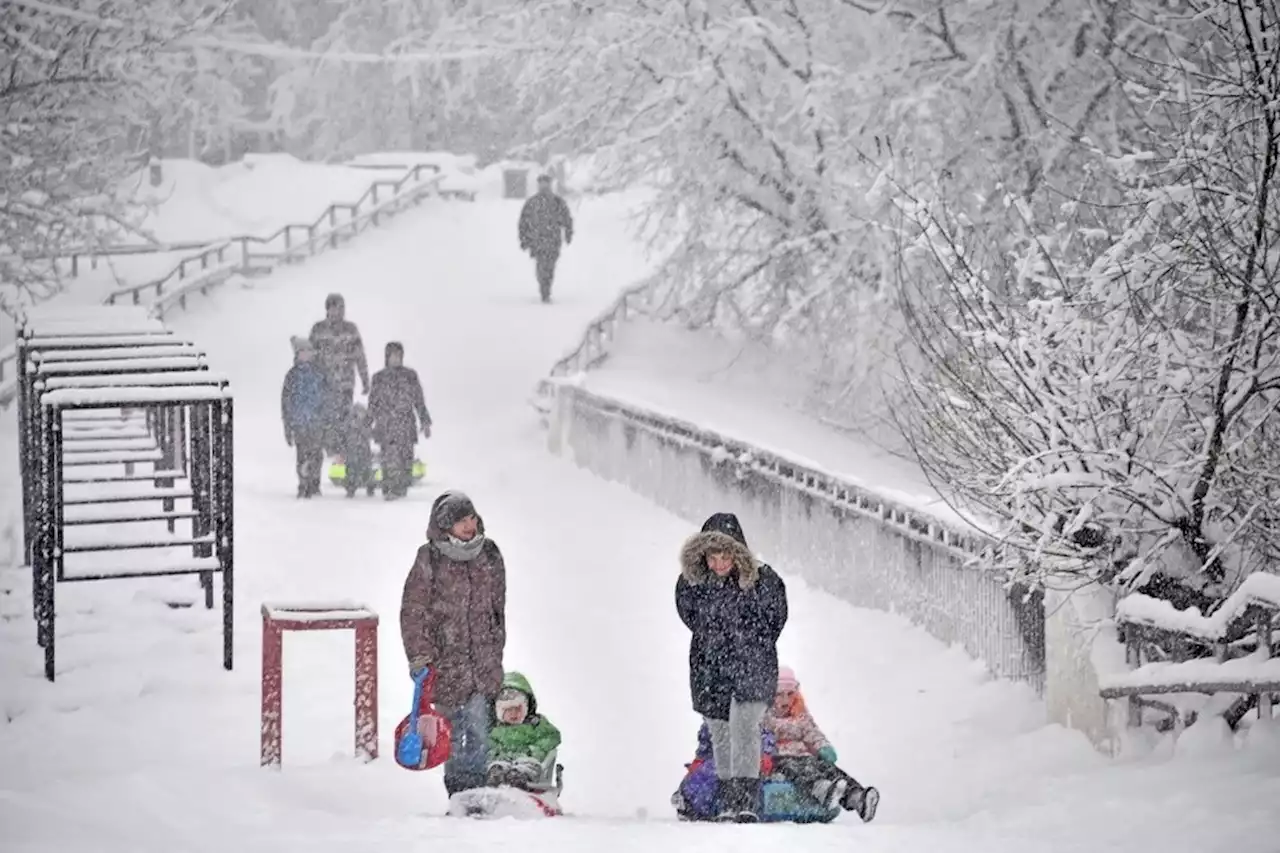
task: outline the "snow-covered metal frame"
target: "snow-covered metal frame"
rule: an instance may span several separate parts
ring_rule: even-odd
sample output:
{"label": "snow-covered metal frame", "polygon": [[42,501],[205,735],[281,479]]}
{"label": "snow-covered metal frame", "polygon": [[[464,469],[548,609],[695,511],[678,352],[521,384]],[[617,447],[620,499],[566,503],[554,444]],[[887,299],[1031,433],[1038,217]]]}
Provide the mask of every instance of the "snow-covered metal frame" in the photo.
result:
{"label": "snow-covered metal frame", "polygon": [[[302,261],[333,248],[430,197],[458,197],[439,188],[444,176],[436,164],[418,164],[405,167],[405,174],[398,179],[382,178],[373,180],[363,194],[353,202],[334,202],[312,223],[288,223],[267,237],[240,236],[208,245],[195,254],[182,259],[168,274],[141,284],[119,288],[107,296],[105,304],[138,306],[147,318],[163,319],[175,306],[185,310],[189,295],[204,294],[236,275],[268,275],[277,265]],[[0,350],[0,407],[8,405],[14,397],[21,369],[16,345]],[[39,305],[17,318],[20,328],[43,309]],[[163,246],[154,251],[169,251],[173,247]]]}
{"label": "snow-covered metal frame", "polygon": [[[233,667],[234,563],[233,405],[228,380],[212,373],[193,371],[186,384],[177,385],[151,374],[117,374],[113,385],[91,377],[85,387],[74,387],[74,377],[63,377],[58,388],[32,388],[38,411],[29,427],[33,454],[23,462],[35,466],[27,475],[37,488],[34,501],[33,598],[39,644],[43,647],[45,678],[56,680],[56,587],[57,583],[194,574],[199,576],[208,609],[213,607],[213,574],[222,575],[223,668]],[[146,425],[173,424],[177,412],[184,426],[170,435],[190,444],[181,452],[182,469],[170,460],[179,458],[173,447],[158,447],[157,469],[143,475],[70,478],[64,468],[71,463],[66,446],[67,419],[92,410],[146,411]],[[158,514],[137,514],[128,521],[169,521],[172,532],[172,497],[161,490],[173,487],[179,479],[190,479],[190,537],[148,535],[142,539],[108,538],[67,543],[67,483],[119,483],[147,479],[157,488],[149,498],[164,501],[166,510]],[[68,554],[97,552],[131,553],[128,561],[109,567],[72,568],[67,565]],[[83,464],[128,463],[137,459],[126,450],[90,451],[98,455]],[[150,563],[139,556],[140,551],[190,548],[191,555]],[[136,499],[130,496],[99,495],[88,502],[108,504]],[[109,524],[116,518],[89,520]]]}
{"label": "snow-covered metal frame", "polygon": [[1043,693],[1045,674],[1045,617],[1041,594],[1007,586],[1003,575],[982,565],[988,542],[979,531],[960,528],[921,510],[885,498],[830,474],[690,423],[587,391],[570,378],[546,380],[549,448],[603,478],[619,482],[681,516],[697,521],[714,509],[733,508],[741,516],[753,547],[791,573],[853,604],[900,613],[941,640],[959,644],[996,676],[1024,682]]}
{"label": "snow-covered metal frame", "polygon": [[[32,560],[35,537],[35,508],[33,497],[38,487],[36,478],[38,456],[36,426],[39,422],[39,393],[36,386],[47,376],[106,376],[136,373],[180,372],[203,368],[204,353],[166,329],[153,327],[154,320],[144,319],[142,329],[127,318],[136,315],[131,309],[95,307],[72,309],[73,320],[55,315],[37,317],[20,327],[16,343],[20,370],[17,386],[18,409],[19,459],[24,525],[24,558]],[[86,352],[115,354],[115,358],[88,360],[75,358],[74,354]],[[184,355],[155,357],[154,353],[169,352],[178,344],[185,345]],[[90,317],[96,317],[97,329],[95,333]],[[161,431],[162,442],[166,433]]]}
{"label": "snow-covered metal frame", "polygon": [[355,635],[354,714],[354,747],[357,758],[368,761],[378,758],[378,615],[370,607],[350,602],[265,604],[261,606],[262,622],[261,728],[260,766],[277,767],[282,763],[283,634],[287,631],[353,630]]}

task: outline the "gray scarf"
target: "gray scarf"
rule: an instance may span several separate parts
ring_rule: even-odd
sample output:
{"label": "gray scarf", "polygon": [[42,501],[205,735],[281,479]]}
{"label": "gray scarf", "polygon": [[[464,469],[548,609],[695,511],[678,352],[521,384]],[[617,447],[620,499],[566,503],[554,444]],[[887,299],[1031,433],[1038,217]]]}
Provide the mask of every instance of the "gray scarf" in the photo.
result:
{"label": "gray scarf", "polygon": [[455,562],[468,562],[474,560],[480,553],[486,541],[485,534],[478,534],[467,542],[447,534],[435,543],[443,556]]}

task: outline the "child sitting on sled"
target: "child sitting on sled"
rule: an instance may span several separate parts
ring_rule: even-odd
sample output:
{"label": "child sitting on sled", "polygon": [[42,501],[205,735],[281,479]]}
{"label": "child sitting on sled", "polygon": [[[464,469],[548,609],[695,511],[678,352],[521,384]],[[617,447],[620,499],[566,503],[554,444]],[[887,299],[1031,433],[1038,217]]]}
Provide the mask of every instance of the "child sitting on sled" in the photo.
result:
{"label": "child sitting on sled", "polygon": [[[672,797],[672,802],[679,816],[688,820],[711,820],[719,817],[719,779],[717,775],[709,726],[704,721],[698,732],[698,744],[693,761],[686,765],[686,774],[677,791]],[[762,729],[760,778],[765,779],[771,775],[773,768],[774,738],[770,732]]]}
{"label": "child sitting on sled", "polygon": [[538,713],[536,697],[526,677],[517,671],[504,674],[503,684],[494,705],[495,721],[490,733],[486,784],[492,787],[505,785],[526,790],[539,781],[548,758],[561,744],[561,733],[547,718]]}
{"label": "child sitting on sled", "polygon": [[773,764],[774,773],[790,782],[802,791],[807,791],[826,808],[840,808],[856,812],[865,823],[873,819],[879,800],[879,792],[873,787],[864,787],[836,765],[837,753],[808,711],[799,689],[801,685],[790,667],[780,667],[778,683],[774,701],[765,718],[764,727],[774,735],[776,753]]}

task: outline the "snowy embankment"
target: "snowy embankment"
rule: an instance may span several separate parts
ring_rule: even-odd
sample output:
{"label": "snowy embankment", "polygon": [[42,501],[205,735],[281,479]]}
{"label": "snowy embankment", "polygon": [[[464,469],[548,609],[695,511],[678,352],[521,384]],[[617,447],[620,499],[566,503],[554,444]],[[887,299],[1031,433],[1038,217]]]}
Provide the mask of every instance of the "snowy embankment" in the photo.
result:
{"label": "snowy embankment", "polygon": [[[792,615],[781,643],[783,659],[797,668],[811,707],[852,773],[884,790],[880,815],[868,826],[845,817],[828,827],[681,826],[671,822],[667,799],[692,751],[697,720],[688,709],[685,633],[671,605],[678,547],[690,524],[545,452],[527,390],[619,289],[641,276],[645,265],[622,225],[629,199],[610,195],[577,205],[578,236],[563,257],[552,306],[539,305],[529,261],[513,243],[517,201],[428,206],[299,269],[284,269],[251,289],[221,289],[172,324],[209,352],[211,366],[232,375],[236,396],[237,558],[237,669],[219,668],[218,611],[168,609],[161,599],[194,592],[191,579],[81,584],[59,589],[61,671],[56,685],[42,680],[30,609],[29,571],[0,569],[0,831],[5,851],[281,851],[582,851],[827,850],[1016,853],[1152,849],[1165,853],[1274,850],[1279,752],[1256,733],[1244,752],[1226,745],[1116,764],[1096,755],[1081,736],[1043,724],[1043,708],[1027,688],[990,680],[978,664],[892,615],[851,607],[788,576]],[[411,688],[398,642],[396,612],[403,576],[423,535],[430,500],[446,486],[469,490],[507,558],[509,585],[507,666],[525,671],[539,692],[540,706],[565,733],[566,819],[482,823],[446,818],[439,773],[409,774],[390,761],[390,731],[407,709]],[[400,503],[345,499],[330,491],[318,502],[293,499],[293,461],[279,434],[279,385],[290,360],[288,337],[306,332],[330,291],[343,292],[375,366],[386,340],[401,340],[424,381],[437,427],[422,449],[428,481]],[[382,614],[380,717],[383,758],[366,766],[352,761],[351,634],[285,638],[284,767],[279,773],[258,768],[260,602],[359,600]],[[12,413],[3,417],[0,477],[9,519],[16,505]]]}
{"label": "snowy embankment", "polygon": [[856,435],[820,421],[806,412],[807,381],[797,374],[798,366],[749,342],[734,342],[708,332],[637,318],[620,324],[608,348],[609,358],[598,368],[581,375],[581,388],[689,422],[824,471],[903,505],[918,509],[964,530],[969,524],[944,502],[915,462],[876,446]]}

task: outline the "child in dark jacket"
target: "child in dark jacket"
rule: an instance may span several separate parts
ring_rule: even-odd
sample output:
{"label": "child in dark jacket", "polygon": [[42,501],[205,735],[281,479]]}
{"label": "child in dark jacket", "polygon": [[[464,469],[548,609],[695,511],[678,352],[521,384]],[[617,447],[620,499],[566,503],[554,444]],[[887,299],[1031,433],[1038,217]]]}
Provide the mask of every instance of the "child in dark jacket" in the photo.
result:
{"label": "child in dark jacket", "polygon": [[282,418],[286,443],[296,448],[296,470],[298,478],[297,497],[307,499],[320,494],[320,479],[323,462],[323,447],[326,411],[329,397],[327,376],[314,360],[314,347],[307,338],[293,337],[291,341],[295,355],[294,365],[286,374],[282,389]]}
{"label": "child in dark jacket", "polygon": [[367,407],[358,402],[354,402],[344,423],[340,442],[342,450],[344,470],[343,484],[348,497],[353,497],[360,488],[366,489],[369,495],[373,495],[375,487],[372,442],[373,438],[372,423]]}
{"label": "child in dark jacket", "polygon": [[372,377],[368,403],[375,440],[380,444],[384,497],[389,500],[405,497],[412,482],[414,450],[419,432],[425,437],[430,437],[431,419],[425,403],[422,385],[417,372],[403,365],[404,353],[402,344],[392,341],[385,346],[385,367]]}

